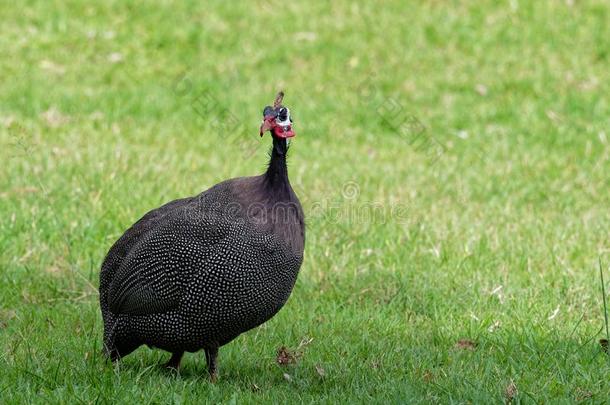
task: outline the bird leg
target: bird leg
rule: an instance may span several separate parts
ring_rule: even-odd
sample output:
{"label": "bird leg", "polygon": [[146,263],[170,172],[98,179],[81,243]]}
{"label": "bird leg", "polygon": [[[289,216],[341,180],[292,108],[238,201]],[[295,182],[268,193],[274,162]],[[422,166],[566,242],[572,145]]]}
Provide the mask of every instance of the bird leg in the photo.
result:
{"label": "bird leg", "polygon": [[166,368],[171,369],[178,370],[180,365],[181,359],[184,353],[183,351],[181,352],[173,352],[172,355],[171,359],[163,366]]}
{"label": "bird leg", "polygon": [[209,348],[205,349],[205,353],[208,370],[210,376],[210,380],[215,383],[217,379],[217,363],[218,347]]}

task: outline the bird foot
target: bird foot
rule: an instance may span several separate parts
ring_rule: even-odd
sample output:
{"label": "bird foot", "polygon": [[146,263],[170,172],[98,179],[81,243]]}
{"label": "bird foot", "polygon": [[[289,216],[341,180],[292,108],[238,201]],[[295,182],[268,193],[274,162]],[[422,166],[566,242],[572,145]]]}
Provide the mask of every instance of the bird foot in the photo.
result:
{"label": "bird foot", "polygon": [[163,363],[163,367],[168,370],[175,371],[179,371],[179,364],[175,364],[175,363],[170,361],[164,364]]}
{"label": "bird foot", "polygon": [[171,370],[178,371],[179,371],[181,359],[183,354],[182,352],[177,352],[179,353],[173,353],[172,356],[168,362],[164,364],[164,368]]}

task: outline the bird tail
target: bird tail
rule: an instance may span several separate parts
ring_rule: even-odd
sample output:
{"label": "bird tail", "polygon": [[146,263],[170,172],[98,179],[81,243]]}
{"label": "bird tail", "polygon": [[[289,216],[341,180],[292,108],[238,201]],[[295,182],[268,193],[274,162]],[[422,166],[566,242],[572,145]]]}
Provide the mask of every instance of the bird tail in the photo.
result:
{"label": "bird tail", "polygon": [[104,329],[103,344],[103,354],[112,361],[116,360],[117,356],[117,350],[115,342],[116,332],[118,321],[117,317],[108,310],[103,312]]}
{"label": "bird tail", "polygon": [[123,319],[124,315],[118,316],[109,312],[109,316],[105,318],[104,340],[103,344],[104,348],[103,350],[105,357],[114,362],[126,356],[138,348],[142,344],[130,334],[131,332]]}
{"label": "bird tail", "polygon": [[108,287],[106,279],[102,277],[101,279],[99,291],[100,291],[100,305],[103,322],[103,347],[102,351],[104,356],[114,361],[115,359],[113,353],[117,352],[115,343],[115,339],[118,320],[116,315],[111,312],[107,301]]}

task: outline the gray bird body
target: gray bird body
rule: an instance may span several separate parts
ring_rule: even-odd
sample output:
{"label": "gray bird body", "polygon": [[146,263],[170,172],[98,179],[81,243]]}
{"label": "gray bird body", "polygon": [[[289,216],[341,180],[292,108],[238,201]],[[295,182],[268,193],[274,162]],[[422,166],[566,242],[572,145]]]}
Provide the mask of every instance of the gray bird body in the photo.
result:
{"label": "gray bird body", "polygon": [[261,176],[238,178],[222,182],[197,196],[173,201],[148,213],[132,226],[112,247],[103,262],[100,277],[100,301],[104,325],[104,346],[111,359],[123,357],[143,344],[173,352],[178,362],[183,351],[213,350],[233,340],[240,334],[265,322],[278,312],[286,302],[294,286],[303,258],[305,230],[303,213],[299,202],[288,181],[285,159],[287,149],[284,141],[275,139],[269,169]]}

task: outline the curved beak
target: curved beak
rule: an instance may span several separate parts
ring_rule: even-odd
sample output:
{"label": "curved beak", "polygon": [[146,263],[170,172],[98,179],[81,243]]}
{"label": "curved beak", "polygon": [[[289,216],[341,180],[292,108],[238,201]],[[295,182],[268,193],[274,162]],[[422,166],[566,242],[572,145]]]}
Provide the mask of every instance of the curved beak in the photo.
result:
{"label": "curved beak", "polygon": [[274,136],[285,139],[295,137],[296,133],[292,129],[291,125],[284,126],[276,124],[276,117],[272,115],[269,115],[264,118],[260,128],[259,133],[262,138],[265,132],[270,131],[272,132]]}
{"label": "curved beak", "polygon": [[260,136],[262,137],[266,131],[269,131],[273,129],[275,125],[275,117],[271,115],[269,115],[264,118],[260,128]]}

